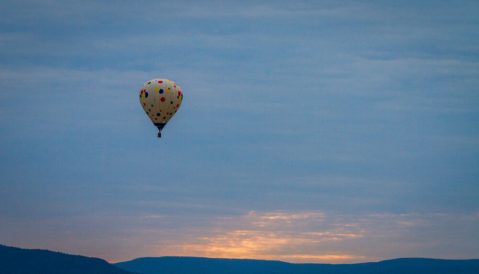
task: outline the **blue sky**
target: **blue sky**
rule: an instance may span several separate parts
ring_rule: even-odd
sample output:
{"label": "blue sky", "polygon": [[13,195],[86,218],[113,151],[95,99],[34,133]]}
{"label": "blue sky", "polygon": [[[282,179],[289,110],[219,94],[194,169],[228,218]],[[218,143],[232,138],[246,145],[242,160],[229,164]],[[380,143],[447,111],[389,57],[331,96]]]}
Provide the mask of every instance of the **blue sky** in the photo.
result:
{"label": "blue sky", "polygon": [[[0,10],[0,243],[25,247],[52,249],[117,261],[143,256],[182,255],[271,259],[314,262],[355,262],[400,257],[479,258],[479,61],[479,4],[475,1],[363,1],[169,1],[1,1]],[[181,109],[165,128],[161,141],[138,103],[138,91],[144,82],[153,78],[170,78],[181,85],[185,96]]]}

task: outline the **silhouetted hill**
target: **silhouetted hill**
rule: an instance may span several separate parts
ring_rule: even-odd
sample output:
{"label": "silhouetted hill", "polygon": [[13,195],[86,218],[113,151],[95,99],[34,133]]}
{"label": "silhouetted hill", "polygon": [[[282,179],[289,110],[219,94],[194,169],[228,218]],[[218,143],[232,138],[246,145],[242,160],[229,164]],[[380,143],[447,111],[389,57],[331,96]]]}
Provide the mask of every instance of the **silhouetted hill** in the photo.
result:
{"label": "silhouetted hill", "polygon": [[160,257],[158,258],[140,258],[130,261],[118,263],[115,266],[131,271],[144,274],[316,274],[425,274],[431,273],[436,274],[479,274],[479,260],[448,260],[412,258],[388,260],[379,262],[352,264],[294,264],[278,261],[253,260],[233,259],[220,259],[189,257]]}
{"label": "silhouetted hill", "polygon": [[0,245],[0,274],[132,274],[132,272],[144,274],[315,274],[425,274],[429,273],[438,274],[479,274],[479,260],[445,260],[412,258],[388,260],[379,262],[352,264],[294,264],[278,261],[234,259],[221,259],[190,257],[175,257],[141,258],[112,265],[101,259],[60,253],[44,250],[33,250],[16,248]]}
{"label": "silhouetted hill", "polygon": [[0,245],[0,274],[133,274],[112,265],[101,259],[66,254],[44,250],[22,249]]}

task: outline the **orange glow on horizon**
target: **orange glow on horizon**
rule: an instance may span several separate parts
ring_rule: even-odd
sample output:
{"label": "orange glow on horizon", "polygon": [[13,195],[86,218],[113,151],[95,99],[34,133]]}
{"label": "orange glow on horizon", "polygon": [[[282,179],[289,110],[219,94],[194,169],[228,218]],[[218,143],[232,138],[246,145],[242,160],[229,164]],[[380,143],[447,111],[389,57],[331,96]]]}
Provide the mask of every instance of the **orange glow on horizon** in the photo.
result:
{"label": "orange glow on horizon", "polygon": [[308,262],[315,263],[333,263],[356,262],[367,258],[360,255],[336,250],[328,250],[328,246],[357,239],[363,237],[363,232],[356,226],[349,224],[342,225],[338,224],[324,224],[325,215],[321,212],[261,212],[251,211],[243,216],[222,218],[213,230],[197,233],[178,241],[173,240],[164,241],[148,254],[158,256],[188,256],[218,258],[261,259],[303,263]]}

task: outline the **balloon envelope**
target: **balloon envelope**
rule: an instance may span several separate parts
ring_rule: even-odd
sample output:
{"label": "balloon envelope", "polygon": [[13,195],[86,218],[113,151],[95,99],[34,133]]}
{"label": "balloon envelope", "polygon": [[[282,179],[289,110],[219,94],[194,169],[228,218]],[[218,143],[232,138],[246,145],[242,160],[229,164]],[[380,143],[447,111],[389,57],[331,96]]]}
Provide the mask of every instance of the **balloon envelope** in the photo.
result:
{"label": "balloon envelope", "polygon": [[147,115],[153,123],[159,129],[158,137],[161,137],[161,131],[163,128],[178,110],[183,99],[183,93],[181,87],[171,80],[165,79],[152,79],[144,84],[139,93],[141,105]]}

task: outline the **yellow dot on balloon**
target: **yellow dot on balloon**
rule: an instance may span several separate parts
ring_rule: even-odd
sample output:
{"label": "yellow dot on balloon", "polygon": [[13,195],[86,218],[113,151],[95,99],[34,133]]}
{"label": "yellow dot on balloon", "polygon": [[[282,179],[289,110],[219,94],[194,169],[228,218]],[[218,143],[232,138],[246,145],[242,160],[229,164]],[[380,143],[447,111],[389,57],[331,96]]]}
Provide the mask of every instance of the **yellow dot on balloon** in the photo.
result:
{"label": "yellow dot on balloon", "polygon": [[158,92],[159,92],[160,88],[159,87],[155,87],[155,91]]}

